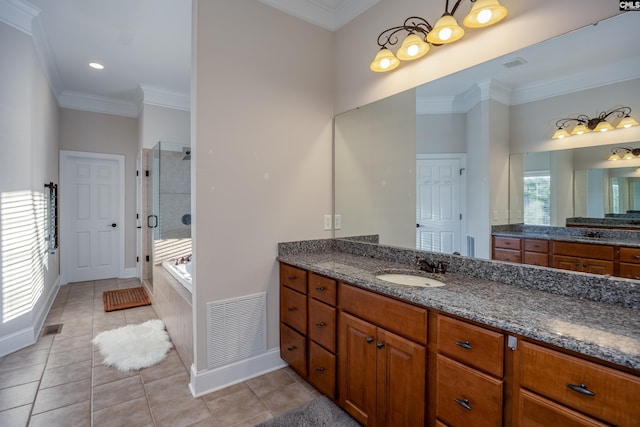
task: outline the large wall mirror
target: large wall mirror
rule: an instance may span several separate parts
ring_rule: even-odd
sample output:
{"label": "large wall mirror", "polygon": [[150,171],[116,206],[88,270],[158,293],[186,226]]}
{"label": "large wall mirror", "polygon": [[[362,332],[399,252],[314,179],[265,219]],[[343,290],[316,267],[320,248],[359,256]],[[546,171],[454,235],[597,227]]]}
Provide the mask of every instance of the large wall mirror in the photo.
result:
{"label": "large wall mirror", "polygon": [[[620,191],[638,187],[635,178],[640,161],[625,161],[625,171],[613,172],[612,163],[607,161],[611,148],[619,145],[640,147],[640,127],[558,140],[551,140],[557,119],[583,114],[593,116],[614,106],[623,105],[631,107],[636,118],[640,113],[640,44],[634,43],[616,44],[615,40],[626,40],[640,27],[640,14],[628,12],[454,74],[339,115],[335,119],[335,213],[340,219],[340,227],[334,231],[336,238],[378,234],[381,244],[489,258],[491,226],[524,222],[522,205],[524,173],[529,177],[536,171],[554,171],[554,190],[549,225],[561,225],[567,217],[590,215],[595,205],[595,192],[584,194],[586,183],[595,181],[598,169],[603,181],[601,211],[609,209],[614,192],[618,190],[618,207],[636,207],[639,202],[634,196],[622,201]],[[615,191],[604,186],[605,182],[617,182]]]}

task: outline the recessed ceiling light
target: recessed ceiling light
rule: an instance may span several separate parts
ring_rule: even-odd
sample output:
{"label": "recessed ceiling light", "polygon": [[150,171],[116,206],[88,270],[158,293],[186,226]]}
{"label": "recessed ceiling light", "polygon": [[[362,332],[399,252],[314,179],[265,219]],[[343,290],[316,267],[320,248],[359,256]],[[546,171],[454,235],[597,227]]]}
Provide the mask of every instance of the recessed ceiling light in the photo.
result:
{"label": "recessed ceiling light", "polygon": [[104,66],[101,64],[96,62],[93,62],[89,63],[89,65],[90,67],[95,69],[100,70],[104,69]]}

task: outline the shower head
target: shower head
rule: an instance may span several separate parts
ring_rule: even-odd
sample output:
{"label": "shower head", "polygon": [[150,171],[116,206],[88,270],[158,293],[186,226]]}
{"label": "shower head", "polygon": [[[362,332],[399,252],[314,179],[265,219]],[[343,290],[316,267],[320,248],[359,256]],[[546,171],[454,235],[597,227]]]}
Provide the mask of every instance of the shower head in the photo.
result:
{"label": "shower head", "polygon": [[192,151],[188,150],[185,152],[185,156],[184,156],[183,160],[191,160],[191,152]]}

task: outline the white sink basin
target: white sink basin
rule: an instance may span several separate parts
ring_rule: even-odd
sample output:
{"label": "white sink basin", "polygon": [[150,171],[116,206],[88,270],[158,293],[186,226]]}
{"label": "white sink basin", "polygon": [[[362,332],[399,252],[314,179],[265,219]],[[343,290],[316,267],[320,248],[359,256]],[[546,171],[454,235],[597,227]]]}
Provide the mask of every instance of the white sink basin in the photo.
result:
{"label": "white sink basin", "polygon": [[389,282],[396,284],[409,286],[426,287],[438,287],[445,286],[445,283],[434,279],[416,275],[408,274],[381,274],[376,276],[376,278]]}

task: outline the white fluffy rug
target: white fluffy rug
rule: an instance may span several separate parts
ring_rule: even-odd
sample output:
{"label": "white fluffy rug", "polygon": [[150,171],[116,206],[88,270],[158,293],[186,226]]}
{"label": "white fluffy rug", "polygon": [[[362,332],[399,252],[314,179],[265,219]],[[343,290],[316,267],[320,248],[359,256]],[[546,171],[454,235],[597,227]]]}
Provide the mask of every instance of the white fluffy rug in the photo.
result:
{"label": "white fluffy rug", "polygon": [[136,325],[130,325],[100,333],[93,339],[93,343],[97,345],[103,357],[103,365],[112,366],[122,371],[136,370],[154,365],[165,359],[167,352],[173,347],[162,321],[155,319]]}

